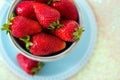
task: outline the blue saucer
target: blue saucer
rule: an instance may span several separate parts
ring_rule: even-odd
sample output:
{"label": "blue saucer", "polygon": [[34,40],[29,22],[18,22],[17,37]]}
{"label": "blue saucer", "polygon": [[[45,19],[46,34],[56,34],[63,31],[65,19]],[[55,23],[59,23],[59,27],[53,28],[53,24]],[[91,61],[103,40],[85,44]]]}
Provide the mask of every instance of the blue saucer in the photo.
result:
{"label": "blue saucer", "polygon": [[[97,28],[95,18],[93,13],[90,7],[86,1],[87,0],[75,0],[76,4],[79,5],[79,6],[82,10],[84,18],[84,25],[85,31],[82,36],[80,41],[78,43],[75,49],[68,55],[63,58],[60,59],[55,61],[50,62],[46,62],[44,67],[40,72],[38,75],[32,76],[29,75],[24,72],[19,66],[16,59],[16,54],[17,56],[18,51],[11,42],[9,38],[6,34],[5,32],[0,31],[0,54],[3,59],[3,60],[10,69],[17,74],[22,77],[28,80],[64,80],[68,78],[78,72],[86,63],[90,57],[91,54],[94,48],[96,42],[97,32]],[[1,16],[0,14],[0,26],[1,28],[3,23],[4,24],[6,22],[7,18],[7,16],[9,8],[13,2],[13,0],[3,0],[3,5],[4,6],[0,7]]]}

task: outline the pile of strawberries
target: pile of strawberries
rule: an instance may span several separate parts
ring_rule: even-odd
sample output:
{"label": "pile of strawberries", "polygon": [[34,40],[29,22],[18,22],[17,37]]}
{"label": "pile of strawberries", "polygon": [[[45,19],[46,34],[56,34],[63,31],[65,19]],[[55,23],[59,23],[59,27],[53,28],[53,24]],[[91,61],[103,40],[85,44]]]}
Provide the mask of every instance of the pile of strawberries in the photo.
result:
{"label": "pile of strawberries", "polygon": [[[79,26],[78,22],[77,21],[79,20],[78,15],[78,13],[73,1],[74,0],[24,0],[19,3],[18,4],[15,9],[15,16],[14,14],[8,19],[8,23],[4,24],[2,30],[5,30],[13,36],[18,40],[20,41],[19,44],[26,47],[26,50],[30,52],[32,54],[38,56],[44,56],[53,55],[65,49],[66,49],[68,43],[74,42],[79,40],[81,35],[83,31],[83,28]],[[27,58],[22,55],[23,54],[18,54],[18,60],[21,65],[26,72],[30,74],[32,74],[34,73],[30,71],[32,70],[33,66],[32,63],[35,64],[34,68],[38,62],[34,61],[33,62]],[[28,64],[30,69],[30,70],[26,70],[28,69],[24,67],[24,63]],[[38,65],[37,66],[37,70],[36,68],[33,70],[35,74],[36,73],[35,71],[40,69]],[[24,45],[22,44],[20,43],[24,43]],[[24,61],[25,59],[26,61],[26,62]],[[29,64],[30,63],[31,63],[31,65],[30,65]]]}

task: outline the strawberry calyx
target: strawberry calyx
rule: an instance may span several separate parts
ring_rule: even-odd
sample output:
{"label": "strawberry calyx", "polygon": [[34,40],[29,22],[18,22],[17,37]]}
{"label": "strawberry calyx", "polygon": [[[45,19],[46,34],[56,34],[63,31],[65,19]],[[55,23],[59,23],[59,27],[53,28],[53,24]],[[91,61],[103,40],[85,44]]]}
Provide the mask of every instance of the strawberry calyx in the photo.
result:
{"label": "strawberry calyx", "polygon": [[26,44],[27,45],[25,45],[27,50],[29,51],[30,49],[28,48],[34,44],[30,41],[30,36],[27,36],[23,38],[18,38]]}
{"label": "strawberry calyx", "polygon": [[39,71],[40,70],[43,68],[44,64],[43,62],[38,62],[38,66],[31,69],[33,70],[31,70],[33,73],[33,75],[37,74]]}
{"label": "strawberry calyx", "polygon": [[83,27],[78,27],[80,28],[75,28],[75,32],[73,33],[73,37],[75,41],[78,41],[79,40],[81,36],[84,31]]}
{"label": "strawberry calyx", "polygon": [[62,23],[61,25],[58,19],[57,21],[50,24],[50,28],[47,28],[51,30],[52,30],[60,28],[60,27],[64,25]]}
{"label": "strawberry calyx", "polygon": [[1,29],[3,32],[5,29],[6,33],[6,34],[11,33],[10,26],[12,25],[12,21],[13,21],[16,15],[13,13],[10,18],[9,17],[7,22],[8,23],[6,23],[2,25],[3,27]]}
{"label": "strawberry calyx", "polygon": [[47,4],[49,5],[54,2],[60,1],[62,0],[50,0]]}

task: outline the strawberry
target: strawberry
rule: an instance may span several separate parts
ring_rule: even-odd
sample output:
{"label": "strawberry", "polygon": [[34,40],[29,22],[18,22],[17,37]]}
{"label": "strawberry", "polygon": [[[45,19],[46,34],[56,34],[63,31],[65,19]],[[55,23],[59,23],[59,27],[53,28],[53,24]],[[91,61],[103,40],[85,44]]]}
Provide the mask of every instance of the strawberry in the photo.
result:
{"label": "strawberry", "polygon": [[34,1],[23,1],[21,2],[17,5],[16,10],[17,15],[22,16],[33,19],[35,20],[36,18],[35,11],[34,13],[33,5]]}
{"label": "strawberry", "polygon": [[20,53],[19,53],[16,58],[17,58],[17,60],[20,66],[24,71],[30,75],[34,75],[38,73],[42,68],[44,65],[42,62],[35,61],[30,59],[26,57]]}
{"label": "strawberry", "polygon": [[64,18],[75,20],[78,20],[78,13],[75,5],[74,4],[73,0],[53,0],[51,4],[51,6],[58,10]]}
{"label": "strawberry", "polygon": [[56,52],[58,52],[62,50],[66,47],[66,43],[62,40],[58,38],[57,37],[50,34],[45,33],[41,32],[42,33],[37,34],[33,36],[32,35],[31,41],[33,44],[30,48],[30,52],[35,55],[40,56],[44,56],[49,55],[56,54]]}
{"label": "strawberry", "polygon": [[8,21],[8,23],[4,24],[2,30],[7,30],[7,32],[10,32],[14,37],[19,38],[25,37],[29,35],[33,35],[37,33],[41,32],[41,27],[38,22],[35,21],[31,19],[25,18],[27,17],[20,16],[16,16],[16,17],[11,20],[13,21]]}
{"label": "strawberry", "polygon": [[57,25],[57,23],[60,18],[60,14],[57,10],[52,8],[49,6],[45,4],[39,3],[34,3],[34,5],[33,5],[37,18],[39,22],[44,28],[51,29],[52,28],[53,29],[58,26],[60,25]]}
{"label": "strawberry", "polygon": [[51,0],[22,0],[25,1],[34,1],[38,2],[45,3],[49,2]]}
{"label": "strawberry", "polygon": [[41,32],[41,27],[38,22],[35,21],[21,16],[16,16],[15,19],[14,19],[12,24],[10,28],[11,28],[11,31],[12,35],[18,38],[24,37],[28,35],[31,35]]}
{"label": "strawberry", "polygon": [[53,35],[54,34],[65,41],[72,42],[77,41],[75,40],[79,40],[80,37],[83,31],[84,31],[83,28],[79,27],[78,23],[76,21],[72,20],[65,20],[61,22],[63,25],[63,26],[59,28],[52,31]]}

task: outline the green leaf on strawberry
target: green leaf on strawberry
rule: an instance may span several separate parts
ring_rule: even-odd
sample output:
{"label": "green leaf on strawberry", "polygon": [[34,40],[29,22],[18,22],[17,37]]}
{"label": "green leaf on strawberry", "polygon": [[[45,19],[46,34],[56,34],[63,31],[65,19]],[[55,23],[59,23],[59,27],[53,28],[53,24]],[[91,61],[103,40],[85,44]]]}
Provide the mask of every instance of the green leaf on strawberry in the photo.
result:
{"label": "green leaf on strawberry", "polygon": [[80,38],[80,37],[82,34],[84,30],[83,27],[78,27],[80,28],[75,28],[75,32],[73,34],[75,42],[76,40],[77,42]]}
{"label": "green leaf on strawberry", "polygon": [[58,19],[57,21],[50,24],[50,28],[47,28],[51,30],[52,30],[60,28],[60,27],[64,25],[62,23],[61,25]]}
{"label": "green leaf on strawberry", "polygon": [[30,41],[30,36],[25,36],[27,37],[21,38],[19,39],[24,42],[26,45],[25,45],[27,50],[29,51],[30,49],[28,48],[34,44]]}
{"label": "green leaf on strawberry", "polygon": [[8,18],[8,21],[11,22],[16,16],[15,12],[14,14],[13,12],[10,18]]}
{"label": "green leaf on strawberry", "polygon": [[6,34],[10,33],[10,28],[9,30],[10,23],[6,23],[2,25],[4,26],[0,29],[3,31],[6,30]]}
{"label": "green leaf on strawberry", "polygon": [[50,0],[47,4],[49,5],[53,2],[61,1],[59,0]]}
{"label": "green leaf on strawberry", "polygon": [[3,31],[5,30],[7,35],[9,33],[11,32],[10,29],[11,24],[12,26],[12,21],[15,17],[16,15],[13,13],[9,19],[8,17],[8,22],[2,25],[4,26],[0,29]]}
{"label": "green leaf on strawberry", "polygon": [[32,72],[35,73],[33,75],[37,74],[39,71],[40,70],[43,68],[44,64],[45,63],[39,62],[38,63],[38,67],[36,67],[32,68]]}

